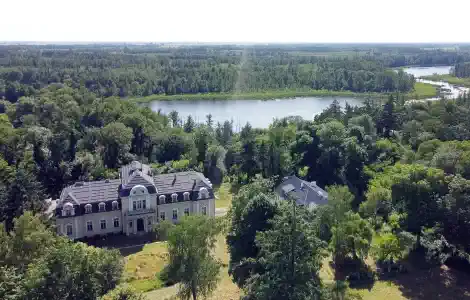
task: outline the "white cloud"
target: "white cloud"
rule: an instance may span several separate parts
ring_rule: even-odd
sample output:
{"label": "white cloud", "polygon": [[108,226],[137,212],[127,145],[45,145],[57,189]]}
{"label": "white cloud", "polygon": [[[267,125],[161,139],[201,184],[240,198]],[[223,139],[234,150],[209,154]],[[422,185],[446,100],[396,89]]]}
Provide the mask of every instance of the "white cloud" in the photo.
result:
{"label": "white cloud", "polygon": [[241,42],[470,42],[470,37],[467,32],[470,0],[449,0],[445,1],[427,0],[398,0],[392,1],[374,0],[269,0],[238,0],[234,1],[216,0],[172,0],[166,1],[126,0],[82,0],[78,1],[62,0],[3,0],[1,5],[2,13],[0,20],[0,41],[136,41]]}

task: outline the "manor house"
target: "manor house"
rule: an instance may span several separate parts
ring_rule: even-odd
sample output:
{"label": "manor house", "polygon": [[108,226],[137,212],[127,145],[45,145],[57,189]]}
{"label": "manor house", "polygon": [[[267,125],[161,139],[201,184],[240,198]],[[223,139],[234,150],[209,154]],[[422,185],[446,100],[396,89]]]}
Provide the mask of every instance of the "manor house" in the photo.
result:
{"label": "manor house", "polygon": [[88,182],[78,182],[63,189],[55,211],[57,229],[60,234],[66,235],[73,239],[113,233],[137,234],[151,231],[155,223],[164,220],[169,220],[176,222],[183,216],[193,214],[200,214],[215,217],[215,201],[211,182],[200,173],[195,171],[153,175],[150,166],[136,161],[119,169],[121,178]]}

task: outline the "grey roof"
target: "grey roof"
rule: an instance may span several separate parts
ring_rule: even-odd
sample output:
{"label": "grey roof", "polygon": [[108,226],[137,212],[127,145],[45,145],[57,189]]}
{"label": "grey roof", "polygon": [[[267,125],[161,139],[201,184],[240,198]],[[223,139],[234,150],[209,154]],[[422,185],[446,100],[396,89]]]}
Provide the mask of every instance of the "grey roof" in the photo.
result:
{"label": "grey roof", "polygon": [[70,202],[77,205],[88,203],[99,202],[103,202],[118,199],[118,188],[121,182],[118,178],[113,180],[106,180],[87,182],[78,182],[71,186],[66,187],[62,192],[60,198],[60,204],[66,202]]}
{"label": "grey roof", "polygon": [[63,189],[58,206],[62,206],[66,202],[70,202],[75,205],[110,201],[119,199],[119,187],[122,183],[122,191],[126,190],[129,191],[134,185],[141,185],[145,186],[149,189],[153,189],[153,193],[164,194],[179,193],[189,191],[198,191],[202,186],[212,191],[212,185],[208,179],[201,173],[192,171],[157,175],[152,178],[150,167],[139,162],[134,162],[121,168],[121,179],[106,180],[87,182],[78,182]]}
{"label": "grey roof", "polygon": [[275,189],[276,193],[283,199],[286,199],[286,194],[290,195],[296,199],[297,204],[302,205],[308,206],[323,205],[328,203],[328,196],[327,192],[322,189],[315,184],[315,182],[308,182],[301,179],[295,176],[286,176],[283,180]]}
{"label": "grey roof", "polygon": [[205,178],[203,174],[193,171],[189,171],[187,172],[180,172],[176,173],[162,174],[154,176],[154,180],[157,190],[158,194],[167,194],[188,191],[198,191],[202,187],[211,188],[212,184]]}
{"label": "grey roof", "polygon": [[146,186],[155,184],[151,174],[151,170],[150,166],[140,163],[142,162],[133,161],[131,164],[123,166],[121,169],[121,175],[122,183],[124,188],[129,189],[136,185],[141,185]]}

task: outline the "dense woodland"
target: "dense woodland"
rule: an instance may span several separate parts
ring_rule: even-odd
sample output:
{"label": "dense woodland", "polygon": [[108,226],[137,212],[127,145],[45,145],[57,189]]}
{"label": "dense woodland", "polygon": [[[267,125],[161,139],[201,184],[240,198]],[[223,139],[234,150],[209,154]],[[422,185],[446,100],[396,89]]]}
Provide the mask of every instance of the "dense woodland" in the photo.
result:
{"label": "dense woodland", "polygon": [[36,95],[40,89],[51,84],[66,85],[76,89],[85,88],[99,96],[139,97],[157,94],[185,94],[227,92],[251,92],[282,89],[306,89],[363,92],[407,92],[413,89],[414,78],[402,72],[394,72],[388,68],[412,65],[452,65],[456,63],[470,60],[470,52],[465,48],[459,51],[408,47],[390,49],[379,45],[352,45],[341,48],[332,48],[316,46],[265,47],[261,46],[222,46],[176,47],[160,45],[137,46],[133,45],[109,45],[51,46],[0,46],[0,96],[14,102],[22,96]]}
{"label": "dense woodland", "polygon": [[[403,260],[411,253],[418,253],[430,265],[446,264],[470,270],[470,94],[454,100],[406,103],[400,94],[393,93],[386,102],[366,98],[364,107],[341,107],[336,101],[313,121],[292,117],[275,120],[268,129],[252,128],[248,123],[237,133],[230,121],[215,124],[210,113],[204,123],[196,124],[192,118],[181,120],[176,112],[163,115],[116,96],[106,98],[106,93],[80,84],[81,76],[94,73],[91,63],[110,72],[134,59],[143,59],[141,72],[146,73],[145,65],[159,64],[160,58],[146,60],[133,54],[138,50],[126,49],[113,61],[111,53],[96,49],[87,60],[84,54],[64,50],[62,58],[43,58],[31,55],[42,51],[33,47],[24,51],[8,50],[2,61],[19,71],[2,71],[6,77],[16,74],[15,80],[4,80],[6,85],[15,83],[32,89],[30,95],[0,101],[0,222],[0,299],[97,299],[118,285],[123,265],[118,252],[99,249],[56,236],[51,222],[41,215],[47,207],[46,198],[57,198],[62,188],[76,181],[117,178],[118,167],[136,159],[151,164],[155,172],[172,172],[192,169],[202,172],[216,184],[229,181],[235,194],[225,231],[230,254],[230,275],[250,299],[351,299],[344,284],[373,279],[375,270],[369,270],[364,260],[371,255],[386,273],[401,273]],[[181,282],[180,296],[185,299],[208,295],[216,287],[219,264],[210,257],[217,226],[196,218],[190,218],[169,232],[170,265],[165,276],[168,281]],[[272,191],[273,186],[285,176],[293,174],[316,183],[329,192],[329,205],[313,210],[293,206],[289,201],[278,202]],[[360,71],[367,59],[353,60],[335,58],[316,61],[322,74],[345,67],[350,72]],[[332,256],[337,274],[337,285],[323,285],[318,274],[324,256]],[[190,73],[198,68],[185,69],[188,64],[203,66],[196,56],[181,58],[181,70]],[[35,64],[43,73],[30,82],[25,79],[25,70]],[[120,286],[104,299],[121,299],[128,291]],[[375,61],[367,66],[371,72],[383,72]],[[223,63],[236,65],[237,56],[227,56]],[[137,76],[130,67],[122,76]],[[345,272],[342,267],[355,265],[354,272]],[[65,69],[74,70],[64,81]],[[201,47],[202,56],[207,60],[207,49]],[[49,82],[47,78],[54,73],[59,77]],[[176,239],[187,234],[195,239]],[[188,264],[197,263],[199,267],[190,269]],[[315,56],[298,59],[318,60]]]}
{"label": "dense woodland", "polygon": [[470,63],[462,62],[464,63],[459,63],[454,66],[453,70],[453,74],[457,77],[462,78],[466,78],[470,77]]}

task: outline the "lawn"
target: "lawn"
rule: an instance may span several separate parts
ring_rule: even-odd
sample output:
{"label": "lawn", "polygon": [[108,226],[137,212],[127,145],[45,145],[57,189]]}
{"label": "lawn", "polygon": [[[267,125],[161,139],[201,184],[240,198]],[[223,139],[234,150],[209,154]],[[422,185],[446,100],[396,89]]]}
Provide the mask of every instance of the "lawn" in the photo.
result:
{"label": "lawn", "polygon": [[414,91],[410,92],[407,94],[407,98],[417,99],[421,99],[430,98],[437,96],[437,91],[436,87],[430,84],[420,82],[416,82],[414,86]]}
{"label": "lawn", "polygon": [[[222,264],[220,275],[221,279],[217,287],[212,296],[207,299],[213,300],[220,299],[228,299],[238,300],[241,294],[237,286],[232,282],[231,278],[228,274],[228,269],[229,255],[227,250],[227,246],[225,242],[225,236],[221,234],[218,238],[215,250],[215,256],[219,259]],[[149,292],[145,294],[149,300],[155,300],[174,299],[177,292],[177,286],[172,286],[159,289]]]}
{"label": "lawn", "polygon": [[224,183],[217,187],[215,189],[215,194],[216,198],[215,203],[216,208],[229,208],[231,207],[232,199],[232,194],[230,191],[230,184],[228,183]]}
{"label": "lawn", "polygon": [[142,250],[138,252],[125,257],[125,264],[123,276],[123,281],[128,283],[140,291],[144,292],[156,289],[162,287],[162,283],[156,274],[162,270],[167,260],[167,250],[166,243],[158,242],[145,245]]}
{"label": "lawn", "polygon": [[[349,289],[349,293],[358,296],[363,300],[373,300],[440,299],[444,300],[459,299],[470,299],[470,275],[442,266],[426,269],[409,267],[409,272],[387,280],[378,280],[369,288]],[[163,288],[161,282],[153,276],[162,270],[167,260],[166,243],[153,243],[145,246],[141,251],[126,257],[125,275],[123,279],[142,291],[150,291],[145,294],[149,300],[176,299],[177,285]],[[221,279],[212,296],[208,298],[212,300],[227,299],[239,299],[241,292],[228,275],[228,268],[229,256],[225,240],[225,236],[221,234],[218,238],[215,250],[215,255],[222,264],[220,275]],[[320,271],[320,276],[324,283],[331,283],[334,278],[334,271],[330,265],[330,258],[325,258],[322,269]],[[368,264],[373,265],[373,261],[369,257]]]}

